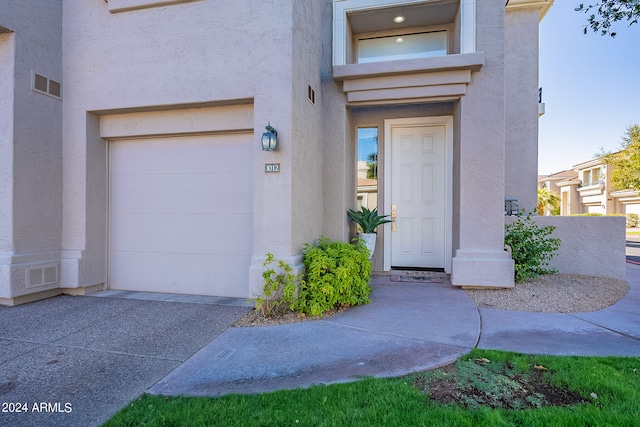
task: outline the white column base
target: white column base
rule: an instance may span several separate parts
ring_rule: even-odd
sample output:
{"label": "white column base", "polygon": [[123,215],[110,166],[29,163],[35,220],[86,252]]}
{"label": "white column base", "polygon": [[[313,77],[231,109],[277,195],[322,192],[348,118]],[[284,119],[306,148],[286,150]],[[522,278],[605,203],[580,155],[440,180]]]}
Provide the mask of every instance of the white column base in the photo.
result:
{"label": "white column base", "polygon": [[467,250],[457,250],[455,256],[452,260],[452,267],[451,282],[454,286],[478,288],[509,288],[514,287],[514,262],[505,251],[499,251],[481,250],[477,251]]}

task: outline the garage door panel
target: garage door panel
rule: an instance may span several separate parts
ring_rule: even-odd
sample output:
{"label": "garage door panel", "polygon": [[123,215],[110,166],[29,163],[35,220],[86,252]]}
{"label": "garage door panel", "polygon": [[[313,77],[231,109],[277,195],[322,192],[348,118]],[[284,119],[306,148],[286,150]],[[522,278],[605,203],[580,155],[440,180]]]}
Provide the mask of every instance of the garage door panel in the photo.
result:
{"label": "garage door panel", "polygon": [[222,254],[237,255],[244,255],[252,243],[252,229],[245,226],[253,221],[251,214],[203,214],[199,215],[147,214],[143,215],[133,214],[112,214],[112,240],[118,243],[112,246],[112,251],[140,251],[175,253]]}
{"label": "garage door panel", "polygon": [[110,143],[110,217],[109,280],[110,289],[241,297],[250,297],[248,277],[253,244],[253,134],[242,135],[188,136],[182,137],[116,141]]}
{"label": "garage door panel", "polygon": [[127,175],[112,176],[112,188],[116,190],[125,189],[127,191],[112,191],[112,212],[120,213],[124,212],[133,213],[156,213],[163,212],[182,213],[201,212],[216,213],[225,212],[248,213],[253,211],[253,175],[248,173],[217,173],[213,174]]}
{"label": "garage door panel", "polygon": [[[135,291],[148,291],[168,293],[177,293],[201,295],[211,295],[247,298],[248,272],[250,256],[224,256],[181,254],[169,254],[116,252],[112,254],[112,262],[120,267],[112,272],[110,280],[112,289],[125,289]],[[204,264],[207,268],[203,269]]]}
{"label": "garage door panel", "polygon": [[[150,174],[192,173],[225,172],[252,171],[252,162],[237,163],[237,158],[253,159],[252,138],[245,134],[237,135],[220,135],[190,138],[183,137],[127,140],[119,140],[112,149],[111,157],[112,163],[111,171],[113,175],[128,174]],[[197,157],[192,154],[193,150],[199,151]]]}

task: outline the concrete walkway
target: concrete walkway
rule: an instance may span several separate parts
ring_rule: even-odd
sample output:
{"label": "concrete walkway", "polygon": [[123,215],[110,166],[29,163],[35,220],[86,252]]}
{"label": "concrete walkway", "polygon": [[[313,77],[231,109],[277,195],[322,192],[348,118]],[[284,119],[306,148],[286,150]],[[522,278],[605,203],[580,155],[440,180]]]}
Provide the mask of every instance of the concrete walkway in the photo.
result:
{"label": "concrete walkway", "polygon": [[[60,297],[16,307],[0,307],[0,403],[26,403],[28,412],[0,412],[0,425],[23,426],[83,426],[100,425],[131,400],[148,390],[152,393],[214,396],[230,393],[252,393],[348,381],[364,376],[384,377],[437,367],[451,362],[474,347],[560,355],[605,355],[640,356],[640,266],[627,264],[627,277],[632,289],[624,299],[611,307],[597,312],[566,314],[547,314],[477,309],[462,290],[451,287],[449,283],[435,284],[393,282],[387,277],[376,277],[373,282],[372,303],[323,320],[271,327],[249,328],[227,328],[250,308],[241,300],[143,294],[107,291],[96,297]],[[33,411],[34,403],[40,409],[43,402],[47,411]]]}
{"label": "concrete walkway", "polygon": [[451,362],[474,347],[540,354],[606,356],[640,356],[640,267],[628,265],[627,276],[632,289],[625,299],[604,310],[588,313],[558,314],[517,312],[476,308],[463,291],[448,284],[422,284],[391,282],[387,276],[373,279],[372,303],[323,320],[271,327],[229,329],[150,389],[151,393],[170,395],[215,396],[230,393],[254,393],[322,384],[350,381],[362,376],[389,377],[438,367]]}

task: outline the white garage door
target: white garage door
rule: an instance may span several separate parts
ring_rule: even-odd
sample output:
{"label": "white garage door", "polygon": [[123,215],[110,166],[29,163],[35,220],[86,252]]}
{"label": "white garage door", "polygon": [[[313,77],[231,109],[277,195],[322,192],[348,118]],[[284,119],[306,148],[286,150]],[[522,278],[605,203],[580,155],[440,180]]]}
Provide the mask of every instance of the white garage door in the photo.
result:
{"label": "white garage door", "polygon": [[110,289],[238,297],[249,297],[249,271],[252,248],[253,208],[253,163],[252,134],[232,134],[148,139],[120,140],[110,142],[110,220],[109,285]]}

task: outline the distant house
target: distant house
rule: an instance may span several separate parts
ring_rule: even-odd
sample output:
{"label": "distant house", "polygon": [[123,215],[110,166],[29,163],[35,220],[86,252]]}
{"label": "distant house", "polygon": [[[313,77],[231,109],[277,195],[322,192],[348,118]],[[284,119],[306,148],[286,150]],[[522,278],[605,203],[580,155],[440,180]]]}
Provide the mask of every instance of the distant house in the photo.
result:
{"label": "distant house", "polygon": [[545,187],[560,197],[560,215],[588,214],[640,214],[640,192],[632,190],[615,190],[611,180],[611,176],[614,166],[606,163],[601,159],[594,159],[574,165],[572,169],[546,176],[539,176],[538,183],[540,188]]}
{"label": "distant house", "polygon": [[[513,262],[503,249],[504,199],[516,199],[520,208],[535,208],[539,101],[538,68],[539,23],[554,0],[46,0],[3,1],[0,21],[0,304],[15,304],[62,293],[83,294],[105,289],[195,294],[247,298],[260,292],[262,265],[267,251],[290,264],[296,272],[303,270],[301,249],[322,235],[349,242],[355,230],[345,214],[361,194],[371,201],[375,184],[379,213],[397,213],[396,224],[380,227],[373,267],[380,272],[400,268],[434,269],[450,273],[454,286],[513,287]],[[359,130],[370,135],[364,139],[377,154],[378,179],[361,186],[358,181]],[[261,139],[268,124],[278,132],[275,151],[262,150]]]}
{"label": "distant house", "polygon": [[366,161],[359,161],[358,164],[357,187],[356,209],[360,209],[361,207],[365,207],[370,210],[377,209],[378,207],[378,180],[373,178],[368,178],[369,167]]}

